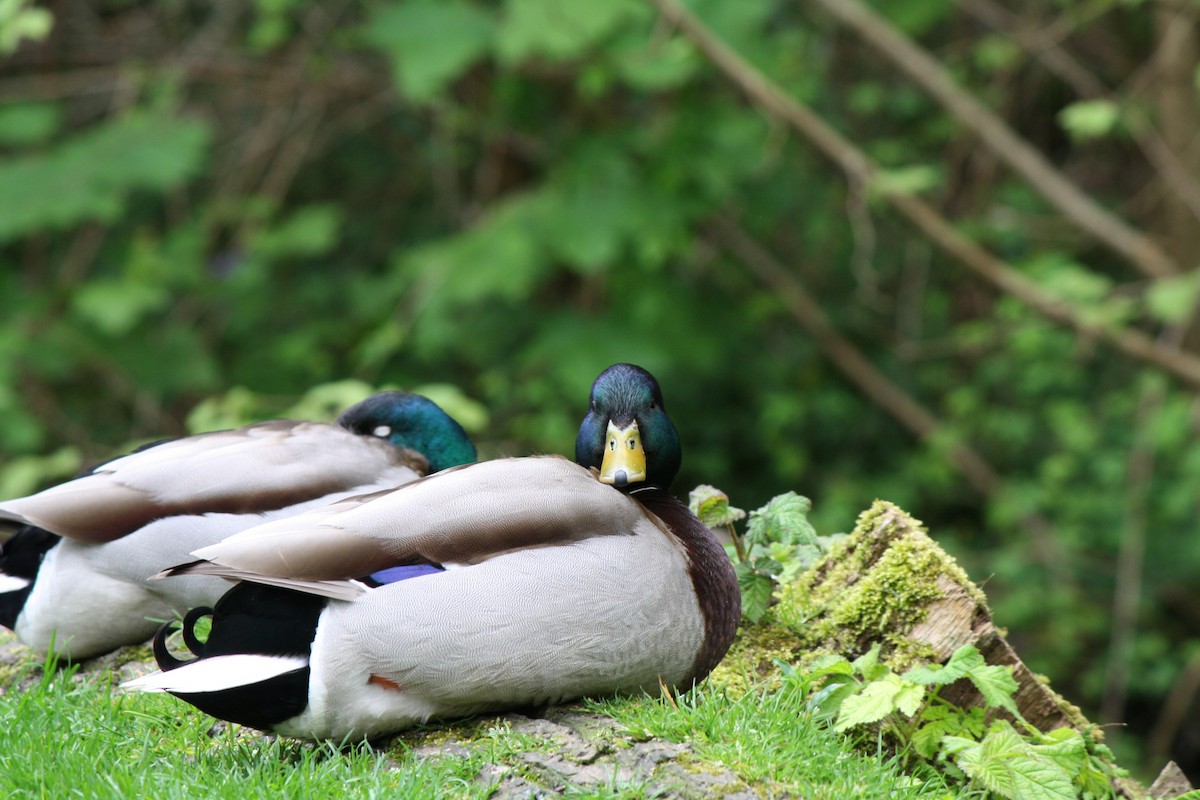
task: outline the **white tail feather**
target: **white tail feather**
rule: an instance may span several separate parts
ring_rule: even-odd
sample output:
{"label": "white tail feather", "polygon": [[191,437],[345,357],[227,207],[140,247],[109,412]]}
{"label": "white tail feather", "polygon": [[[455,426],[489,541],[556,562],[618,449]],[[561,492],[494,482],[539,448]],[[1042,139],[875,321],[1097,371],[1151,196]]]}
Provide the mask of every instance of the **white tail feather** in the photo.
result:
{"label": "white tail feather", "polygon": [[28,587],[32,581],[27,579],[0,573],[0,593],[5,593],[19,590]]}
{"label": "white tail feather", "polygon": [[123,683],[121,688],[138,691],[192,693],[215,692],[256,683],[303,668],[309,664],[307,658],[300,656],[272,656],[257,654],[237,654],[198,659],[172,670],[155,672]]}

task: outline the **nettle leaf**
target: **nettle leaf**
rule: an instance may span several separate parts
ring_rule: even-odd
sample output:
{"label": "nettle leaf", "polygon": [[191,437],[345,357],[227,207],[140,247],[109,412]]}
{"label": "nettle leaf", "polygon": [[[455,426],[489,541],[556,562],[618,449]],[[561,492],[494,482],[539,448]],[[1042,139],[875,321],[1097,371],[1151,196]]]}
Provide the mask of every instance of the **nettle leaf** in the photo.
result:
{"label": "nettle leaf", "polygon": [[943,738],[941,752],[948,756],[957,756],[961,767],[964,760],[969,764],[974,764],[978,762],[981,745],[978,741],[970,738],[948,735]]}
{"label": "nettle leaf", "polygon": [[879,663],[879,658],[881,647],[880,643],[875,643],[868,652],[853,661],[852,666],[854,672],[867,680],[876,680],[891,671],[887,666]]}
{"label": "nettle leaf", "polygon": [[746,563],[740,562],[734,565],[742,595],[742,614],[750,621],[756,623],[760,621],[768,609],[775,586],[775,581],[770,575],[763,572]]}
{"label": "nettle leaf", "polygon": [[956,724],[947,719],[943,719],[930,722],[917,729],[912,735],[911,742],[918,755],[927,760],[931,759],[939,752],[943,738],[957,728]]}
{"label": "nettle leaf", "polygon": [[809,668],[809,672],[814,675],[842,675],[851,676],[853,672],[853,667],[845,657],[837,654],[827,654],[816,659]]}
{"label": "nettle leaf", "polygon": [[696,487],[689,494],[689,509],[708,527],[723,527],[746,517],[746,512],[730,505],[728,495],[711,485],[704,484]]}
{"label": "nettle leaf", "polygon": [[404,96],[418,103],[428,102],[488,52],[492,39],[494,23],[488,12],[475,5],[458,2],[428,2],[407,2],[385,7],[373,14],[363,31],[367,41],[387,54],[392,63],[396,85]]}
{"label": "nettle leaf", "polygon": [[983,736],[986,729],[986,713],[982,707],[973,707],[961,715],[958,720],[959,730],[977,739]]}
{"label": "nettle leaf", "polygon": [[788,492],[772,498],[765,506],[751,512],[746,537],[747,543],[767,545],[772,542],[795,545],[807,544],[814,545],[818,544],[817,534],[807,517],[812,505],[809,499],[793,492]]}
{"label": "nettle leaf", "polygon": [[1013,677],[1011,667],[996,665],[980,667],[970,670],[967,676],[980,692],[989,706],[1002,708],[1020,719],[1021,715],[1013,698],[1018,688],[1017,683]]}
{"label": "nettle leaf", "polygon": [[1022,738],[1012,727],[1005,724],[990,732],[979,745],[978,751],[963,749],[957,759],[958,765],[974,780],[987,789],[1008,798],[1027,800],[1075,800],[1076,796],[1070,776],[1054,760],[1035,751],[1031,743]]}
{"label": "nettle leaf", "polygon": [[1074,777],[1084,769],[1088,756],[1084,739],[1079,732],[1071,728],[1061,728],[1044,735],[1042,742],[1031,745],[1032,749],[1037,753],[1051,759],[1070,776]]}
{"label": "nettle leaf", "polygon": [[896,711],[899,706],[899,697],[906,687],[899,677],[893,674],[887,674],[884,678],[869,682],[859,693],[847,698],[842,702],[835,730],[841,732],[858,725],[873,723]]}
{"label": "nettle leaf", "polygon": [[972,670],[986,665],[982,656],[972,644],[960,646],[943,665],[935,664],[914,668],[905,673],[903,677],[907,680],[924,685],[947,685],[966,676]]}
{"label": "nettle leaf", "polygon": [[900,681],[902,687],[895,699],[897,709],[907,717],[911,718],[917,713],[925,699],[926,693],[925,687],[920,685],[911,683],[897,677],[896,680]]}
{"label": "nettle leaf", "polygon": [[856,694],[861,686],[858,681],[849,676],[837,675],[831,677],[826,685],[812,697],[807,705],[826,721],[836,715],[846,699]]}

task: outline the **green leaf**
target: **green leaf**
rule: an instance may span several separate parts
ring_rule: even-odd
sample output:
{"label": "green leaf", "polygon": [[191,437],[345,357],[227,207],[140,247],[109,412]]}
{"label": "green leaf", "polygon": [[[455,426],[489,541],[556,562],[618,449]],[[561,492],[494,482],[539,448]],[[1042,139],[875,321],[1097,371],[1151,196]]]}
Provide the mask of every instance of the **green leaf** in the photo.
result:
{"label": "green leaf", "polygon": [[364,30],[366,40],[386,53],[392,62],[395,82],[403,96],[417,103],[427,103],[487,52],[492,36],[494,23],[489,13],[477,6],[461,2],[426,2],[409,2],[383,7],[373,14]]}
{"label": "green leaf", "polygon": [[958,727],[950,720],[936,720],[921,726],[912,735],[911,742],[917,753],[926,760],[931,760],[939,751],[944,737]]}
{"label": "green leaf", "polygon": [[1034,751],[1030,743],[1020,737],[1010,726],[1004,725],[990,732],[980,744],[978,750],[967,748],[960,751],[956,762],[971,778],[990,791],[1014,800],[1075,800],[1076,796],[1070,776],[1053,760]]}
{"label": "green leaf", "polygon": [[647,92],[657,92],[676,88],[686,83],[697,73],[701,63],[691,42],[681,35],[665,39],[658,36],[648,37],[639,31],[635,37],[631,36],[609,51],[616,60],[616,68],[621,78],[633,88]]}
{"label": "green leaf", "polygon": [[776,583],[771,576],[747,564],[739,562],[734,566],[742,596],[742,614],[750,621],[756,623],[762,619],[769,607]]}
{"label": "green leaf", "polygon": [[859,725],[875,722],[896,711],[899,706],[899,698],[905,687],[900,677],[888,673],[883,679],[870,682],[857,694],[848,697],[842,702],[835,729],[840,732]]}
{"label": "green leaf", "polygon": [[825,722],[836,715],[847,698],[854,696],[862,685],[851,677],[840,675],[830,677],[824,686],[810,700],[809,705]]}
{"label": "green leaf", "polygon": [[810,666],[808,671],[814,675],[853,675],[853,667],[845,657],[837,654],[826,654],[816,659]]}
{"label": "green leaf", "polygon": [[751,512],[746,535],[746,543],[766,545],[773,542],[796,545],[801,544],[818,544],[817,534],[807,517],[812,507],[811,500],[791,491],[772,498],[765,506]]}
{"label": "green leaf", "polygon": [[1108,299],[1113,289],[1113,280],[1074,262],[1057,259],[1052,255],[1041,260],[1038,266],[1045,268],[1033,270],[1043,272],[1042,284],[1044,288],[1065,300],[1082,304],[1095,304]]}
{"label": "green leaf", "polygon": [[38,41],[45,39],[53,26],[53,18],[49,10],[33,7],[25,8],[29,0],[9,0],[0,4],[0,54],[9,54],[15,52],[23,39]]}
{"label": "green leaf", "polygon": [[747,514],[743,510],[729,505],[729,499],[727,495],[715,487],[707,484],[701,484],[689,492],[689,509],[708,527],[722,527],[744,518]]}
{"label": "green leaf", "polygon": [[12,104],[0,107],[0,144],[12,147],[27,147],[44,142],[57,132],[61,124],[62,112],[60,106],[50,103],[31,103]]}
{"label": "green leaf", "polygon": [[579,57],[592,45],[615,31],[626,21],[639,15],[643,8],[636,0],[606,0],[602,2],[574,2],[570,0],[507,0],[496,43],[497,53],[501,60],[512,63],[537,55],[557,62]]}
{"label": "green leaf", "polygon": [[973,683],[983,696],[987,705],[1004,709],[1015,716],[1021,718],[1013,697],[1018,687],[1017,683],[1012,675],[1012,668],[1008,666],[995,665],[973,668],[968,672],[967,677]]}
{"label": "green leaf", "polygon": [[82,319],[92,324],[97,330],[112,336],[122,336],[127,334],[147,315],[166,307],[170,299],[169,295],[163,287],[121,279],[95,279],[84,284],[72,297],[72,310]]}
{"label": "green leaf", "polygon": [[424,384],[414,387],[410,391],[423,395],[437,404],[469,433],[480,434],[486,431],[491,417],[486,406],[478,401],[468,396],[456,385],[444,383]]}
{"label": "green leaf", "polygon": [[968,644],[959,647],[951,656],[944,665],[935,664],[914,668],[905,673],[903,677],[907,680],[924,685],[947,685],[966,676],[971,670],[985,666],[985,661],[975,646]]}
{"label": "green leaf", "polygon": [[0,164],[0,243],[41,230],[63,229],[86,220],[111,221],[123,215],[129,194],[135,191],[165,192],[184,182],[200,169],[210,136],[208,127],[200,122],[137,111],[76,134],[57,150],[16,158]]}
{"label": "green leaf", "polygon": [[338,207],[331,205],[314,205],[301,208],[282,221],[254,236],[251,242],[251,254],[270,261],[288,257],[311,257],[325,255],[337,244],[341,223],[341,216]]}
{"label": "green leaf", "polygon": [[879,657],[882,646],[876,642],[868,651],[853,661],[852,666],[854,672],[868,680],[874,680],[890,671],[886,666],[879,663]]}
{"label": "green leaf", "polygon": [[1032,745],[1033,751],[1052,760],[1071,777],[1078,775],[1084,768],[1087,762],[1088,755],[1083,737],[1078,731],[1068,727],[1051,731],[1042,737],[1043,741]]}
{"label": "green leaf", "polygon": [[81,468],[82,456],[77,448],[68,446],[44,456],[27,455],[8,459],[0,473],[0,499],[22,496],[35,492],[53,480],[64,480],[69,478]]}
{"label": "green leaf", "polygon": [[1081,141],[1100,138],[1109,134],[1115,129],[1120,117],[1120,108],[1114,103],[1107,100],[1084,100],[1069,104],[1058,113],[1059,124],[1075,139]]}
{"label": "green leaf", "polygon": [[1200,271],[1195,270],[1185,274],[1155,280],[1146,291],[1144,299],[1147,311],[1160,321],[1169,324],[1181,324],[1187,322],[1196,308],[1198,298],[1200,298]]}
{"label": "green leaf", "polygon": [[870,189],[874,195],[907,195],[916,194],[937,187],[941,182],[941,173],[937,168],[927,165],[915,165],[903,168],[878,170],[871,178]]}
{"label": "green leaf", "polygon": [[899,678],[895,679],[901,682],[901,688],[895,698],[896,708],[907,717],[911,718],[917,713],[925,699],[926,693],[925,687],[917,684],[910,683]]}

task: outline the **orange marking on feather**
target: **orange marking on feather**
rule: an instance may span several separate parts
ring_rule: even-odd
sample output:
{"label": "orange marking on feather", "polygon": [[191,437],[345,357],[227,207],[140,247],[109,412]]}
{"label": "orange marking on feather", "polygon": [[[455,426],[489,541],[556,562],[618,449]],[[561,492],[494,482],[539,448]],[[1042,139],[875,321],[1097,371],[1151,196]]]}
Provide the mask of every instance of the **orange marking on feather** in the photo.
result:
{"label": "orange marking on feather", "polygon": [[376,674],[371,674],[368,679],[368,683],[382,687],[384,689],[398,692],[403,691],[403,686],[394,681]]}

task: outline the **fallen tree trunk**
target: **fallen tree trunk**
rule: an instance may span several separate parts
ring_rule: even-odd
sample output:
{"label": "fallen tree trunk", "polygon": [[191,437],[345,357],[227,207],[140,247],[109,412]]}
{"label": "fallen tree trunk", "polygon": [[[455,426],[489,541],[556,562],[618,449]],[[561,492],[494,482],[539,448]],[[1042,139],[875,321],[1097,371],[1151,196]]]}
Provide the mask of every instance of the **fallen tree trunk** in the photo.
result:
{"label": "fallen tree trunk", "polygon": [[[783,586],[765,626],[746,626],[722,670],[758,677],[771,675],[775,657],[803,664],[829,652],[854,658],[867,652],[876,643],[882,645],[881,656],[897,673],[920,664],[945,663],[960,646],[974,645],[989,665],[1010,666],[1019,688],[1013,699],[1025,720],[1044,732],[1069,726],[1099,741],[1103,732],[1076,707],[1054,691],[1046,681],[1030,671],[994,623],[985,596],[950,555],[928,536],[921,523],[893,504],[879,500],[858,519],[855,530],[794,582]],[[946,686],[939,696],[961,707],[985,705],[975,686],[965,679]],[[1118,796],[1130,798],[1174,797],[1179,784],[1174,784],[1167,794],[1154,794],[1133,782],[1121,780],[1114,788]]]}

